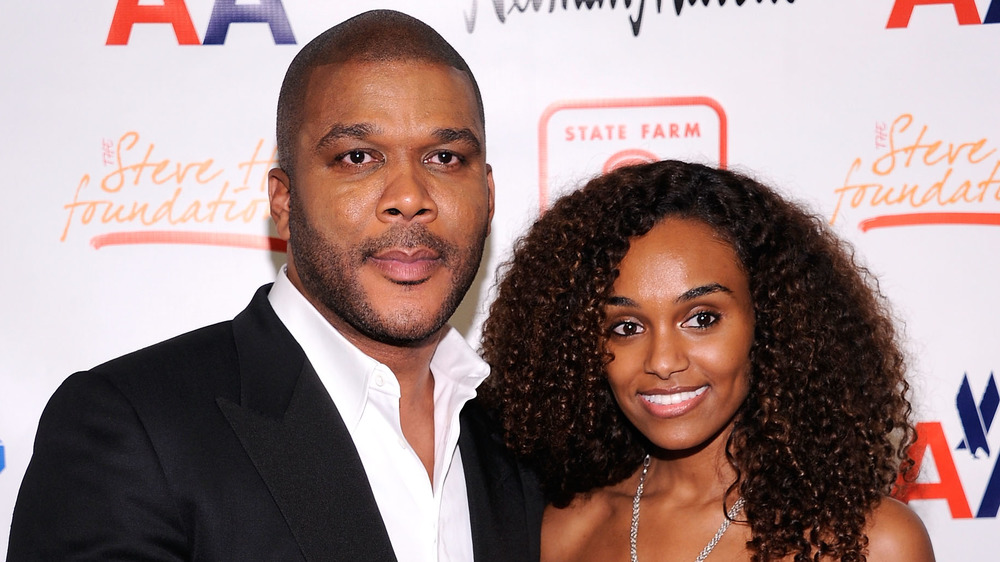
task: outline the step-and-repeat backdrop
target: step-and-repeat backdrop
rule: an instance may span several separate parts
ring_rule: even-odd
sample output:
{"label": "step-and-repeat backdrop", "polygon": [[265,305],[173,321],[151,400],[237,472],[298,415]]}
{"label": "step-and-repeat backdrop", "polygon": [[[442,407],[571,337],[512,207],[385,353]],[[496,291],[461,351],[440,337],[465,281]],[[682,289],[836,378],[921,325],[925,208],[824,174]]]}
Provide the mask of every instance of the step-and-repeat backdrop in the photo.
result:
{"label": "step-and-repeat backdrop", "polygon": [[0,5],[0,158],[6,205],[0,225],[3,273],[0,277],[0,528],[7,530],[16,492],[31,453],[36,422],[49,395],[68,374],[169,336],[235,315],[284,260],[267,217],[265,175],[274,162],[274,104],[286,65],[304,43],[336,22],[368,9],[386,6],[410,13],[431,24],[464,54],[479,79],[486,105],[488,149],[497,184],[497,211],[482,273],[453,322],[475,342],[495,271],[514,239],[551,200],[593,174],[622,162],[670,157],[693,159],[751,173],[811,207],[854,244],[894,303],[910,355],[921,441],[914,451],[923,471],[909,503],[928,524],[939,560],[987,560],[1000,556],[997,516],[1000,499],[1000,430],[990,430],[1000,403],[996,382],[1000,361],[1000,143],[999,0],[421,0],[326,2],[303,0],[1,0]]}

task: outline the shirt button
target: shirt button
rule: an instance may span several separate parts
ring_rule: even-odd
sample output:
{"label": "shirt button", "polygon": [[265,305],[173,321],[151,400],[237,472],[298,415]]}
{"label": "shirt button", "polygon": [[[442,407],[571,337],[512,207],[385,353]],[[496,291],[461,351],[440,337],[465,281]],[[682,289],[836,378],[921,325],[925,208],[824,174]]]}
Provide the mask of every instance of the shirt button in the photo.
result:
{"label": "shirt button", "polygon": [[384,380],[382,375],[377,375],[375,379],[376,386],[381,387],[384,385]]}

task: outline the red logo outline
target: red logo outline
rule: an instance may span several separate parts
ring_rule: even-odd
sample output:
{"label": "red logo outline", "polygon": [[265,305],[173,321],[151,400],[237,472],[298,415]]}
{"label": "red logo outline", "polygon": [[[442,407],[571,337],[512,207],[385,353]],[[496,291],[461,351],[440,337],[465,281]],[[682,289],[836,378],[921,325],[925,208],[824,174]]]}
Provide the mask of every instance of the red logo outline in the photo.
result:
{"label": "red logo outline", "polygon": [[697,105],[706,106],[715,111],[719,119],[720,128],[719,165],[722,169],[727,167],[727,120],[725,112],[720,104],[712,98],[701,96],[688,96],[686,97],[667,97],[620,99],[601,99],[566,101],[555,102],[546,108],[539,122],[539,213],[544,212],[548,202],[548,141],[547,128],[549,120],[559,111],[567,109],[579,109],[596,108],[607,109],[642,107],[691,106]]}

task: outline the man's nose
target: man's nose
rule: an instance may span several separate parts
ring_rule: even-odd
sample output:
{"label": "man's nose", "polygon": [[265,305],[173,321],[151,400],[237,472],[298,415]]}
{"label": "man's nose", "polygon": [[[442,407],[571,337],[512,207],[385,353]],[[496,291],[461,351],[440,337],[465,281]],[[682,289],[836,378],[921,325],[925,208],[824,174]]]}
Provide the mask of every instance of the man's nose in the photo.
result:
{"label": "man's nose", "polygon": [[408,164],[402,164],[391,170],[378,204],[377,212],[379,219],[384,222],[409,221],[431,222],[435,219],[438,211],[436,203],[428,187],[426,174],[419,166]]}

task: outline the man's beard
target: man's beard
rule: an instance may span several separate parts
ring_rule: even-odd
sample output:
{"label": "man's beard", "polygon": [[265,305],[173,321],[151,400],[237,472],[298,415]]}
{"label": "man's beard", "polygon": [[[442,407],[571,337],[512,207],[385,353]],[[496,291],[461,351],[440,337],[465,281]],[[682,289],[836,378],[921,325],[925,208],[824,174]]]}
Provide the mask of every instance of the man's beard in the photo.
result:
{"label": "man's beard", "polygon": [[[431,233],[422,223],[405,226],[394,226],[384,233],[350,248],[340,248],[322,235],[310,222],[296,196],[292,193],[289,214],[290,244],[296,271],[306,291],[321,304],[364,336],[376,341],[395,346],[411,346],[421,343],[437,333],[454,313],[475,278],[483,252],[487,230],[486,224],[466,248],[460,248]],[[359,280],[358,274],[366,259],[387,248],[419,247],[427,247],[438,254],[444,268],[452,272],[452,287],[433,318],[428,319],[414,318],[412,311],[400,310],[395,321],[380,314],[374,309]]]}

